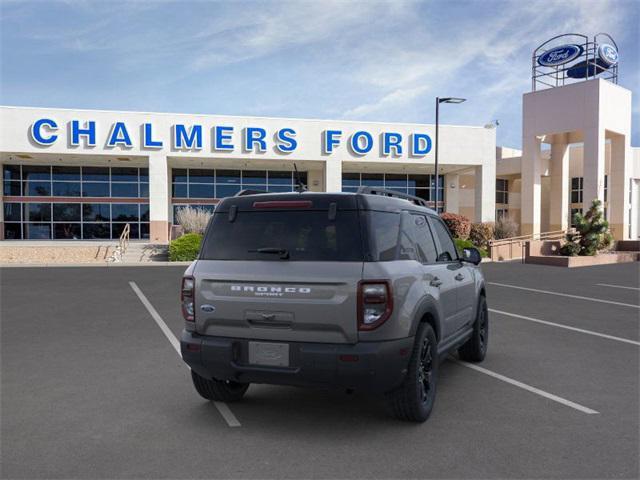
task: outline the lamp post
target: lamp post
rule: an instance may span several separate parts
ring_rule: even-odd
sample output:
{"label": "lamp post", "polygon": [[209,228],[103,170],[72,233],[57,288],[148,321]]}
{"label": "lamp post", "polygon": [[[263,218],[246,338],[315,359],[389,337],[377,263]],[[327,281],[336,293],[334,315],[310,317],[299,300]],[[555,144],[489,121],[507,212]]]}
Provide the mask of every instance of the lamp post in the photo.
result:
{"label": "lamp post", "polygon": [[451,97],[436,97],[436,112],[435,135],[435,193],[436,191],[435,208],[437,212],[438,206],[439,197],[438,190],[439,185],[438,172],[438,152],[439,142],[438,138],[439,134],[439,107],[440,103],[450,103],[457,104],[462,103],[467,100],[465,98]]}

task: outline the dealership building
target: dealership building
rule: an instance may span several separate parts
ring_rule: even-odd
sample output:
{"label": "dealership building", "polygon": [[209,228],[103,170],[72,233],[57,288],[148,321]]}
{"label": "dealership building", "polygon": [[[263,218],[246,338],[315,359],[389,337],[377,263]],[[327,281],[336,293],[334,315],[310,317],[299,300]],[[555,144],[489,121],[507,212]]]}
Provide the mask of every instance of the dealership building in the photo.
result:
{"label": "dealership building", "polygon": [[[568,229],[573,213],[586,210],[594,199],[601,199],[615,239],[637,239],[640,235],[640,150],[631,146],[631,91],[617,85],[617,61],[594,71],[584,70],[579,81],[566,81],[582,55],[588,64],[605,43],[585,38],[585,43],[545,46],[533,53],[532,90],[523,96],[523,150],[496,146],[495,125],[473,126],[439,125],[437,138],[434,125],[366,122],[15,107],[0,107],[0,163],[2,170],[0,221],[0,240],[116,240],[128,223],[131,238],[156,243],[168,243],[178,209],[188,205],[213,210],[218,200],[246,189],[285,193],[295,190],[296,170],[311,192],[353,192],[363,185],[400,191],[425,199],[433,209],[461,214],[479,223],[508,215],[526,235]],[[436,181],[434,165],[436,137],[438,141],[439,176]]]}
{"label": "dealership building", "polygon": [[[177,209],[185,205],[213,209],[220,198],[234,195],[242,189],[289,192],[295,188],[295,167],[310,191],[354,191],[362,185],[390,188],[421,197],[437,209],[464,213],[477,221],[491,221],[495,215],[495,130],[491,128],[442,125],[439,130],[440,178],[437,187],[434,177],[434,126],[425,125],[194,115],[2,107],[2,139],[0,145],[0,161],[3,171],[3,239],[100,239],[117,238],[127,222],[131,225],[131,237],[162,243],[168,240]],[[468,188],[472,195],[459,195],[458,190]]]}

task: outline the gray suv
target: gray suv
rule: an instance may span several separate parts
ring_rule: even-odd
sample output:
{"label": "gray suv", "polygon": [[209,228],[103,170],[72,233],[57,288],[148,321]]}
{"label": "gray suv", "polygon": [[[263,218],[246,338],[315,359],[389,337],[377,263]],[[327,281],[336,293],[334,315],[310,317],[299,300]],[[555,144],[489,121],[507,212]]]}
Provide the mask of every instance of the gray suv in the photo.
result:
{"label": "gray suv", "polygon": [[464,361],[480,362],[485,358],[488,338],[488,318],[484,278],[478,266],[481,254],[475,249],[466,249],[459,254],[445,224],[421,199],[391,191],[363,187],[355,193],[300,193],[258,194],[246,192],[221,200],[207,228],[198,259],[186,270],[181,291],[182,312],[186,322],[181,341],[182,358],[190,367],[195,390],[205,399],[229,402],[241,399],[250,383],[332,387],[363,390],[384,394],[392,414],[402,420],[422,422],[428,418],[435,399],[439,360],[454,349]]}

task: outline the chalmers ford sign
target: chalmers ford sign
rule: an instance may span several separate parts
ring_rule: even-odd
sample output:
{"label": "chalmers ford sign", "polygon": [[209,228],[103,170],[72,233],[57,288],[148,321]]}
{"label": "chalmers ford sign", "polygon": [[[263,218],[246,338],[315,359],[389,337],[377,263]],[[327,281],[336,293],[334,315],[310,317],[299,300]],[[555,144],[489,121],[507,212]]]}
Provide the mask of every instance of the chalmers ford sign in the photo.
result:
{"label": "chalmers ford sign", "polygon": [[[86,121],[74,120],[64,124],[52,118],[38,118],[30,126],[29,131],[30,139],[41,148],[53,145],[60,141],[61,130],[65,128],[69,145],[73,147],[95,147],[99,141],[107,148],[117,148],[126,149],[134,147],[134,133],[139,132],[139,148],[147,150],[157,150],[167,148],[177,151],[201,151],[206,148],[219,152],[232,152],[236,151],[262,153],[271,150],[280,155],[295,153],[299,145],[296,129],[287,126],[271,131],[259,126],[250,126],[239,129],[229,125],[206,126],[199,124],[173,124],[168,132],[162,132],[152,123],[147,123],[132,125],[123,121],[116,121],[108,125],[99,125],[93,120]],[[342,129],[326,129],[321,132],[322,154],[327,155],[333,154],[337,147],[344,143],[354,155],[363,156],[375,152],[376,147],[383,156],[408,154],[415,157],[428,155],[432,148],[432,139],[428,134],[416,132],[404,135],[396,132],[383,132],[379,136],[365,130],[359,130],[345,135]]]}

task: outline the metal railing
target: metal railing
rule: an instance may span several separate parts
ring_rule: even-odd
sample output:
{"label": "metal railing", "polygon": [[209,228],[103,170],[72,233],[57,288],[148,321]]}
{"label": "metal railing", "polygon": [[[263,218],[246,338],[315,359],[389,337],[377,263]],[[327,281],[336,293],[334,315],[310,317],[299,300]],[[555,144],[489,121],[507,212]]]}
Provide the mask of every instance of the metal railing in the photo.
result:
{"label": "metal railing", "polygon": [[[561,230],[542,232],[526,235],[494,240],[489,241],[491,260],[498,260],[501,258],[493,258],[498,256],[509,257],[504,259],[525,258],[526,243],[533,241],[558,240],[564,239],[569,232],[574,232],[574,229],[568,229],[566,230]],[[503,255],[499,255],[498,247],[502,247]]]}
{"label": "metal railing", "polygon": [[131,228],[129,223],[127,223],[124,228],[119,238],[118,245],[115,249],[111,256],[107,260],[107,262],[121,262],[124,255],[129,245],[130,239],[130,232]]}

